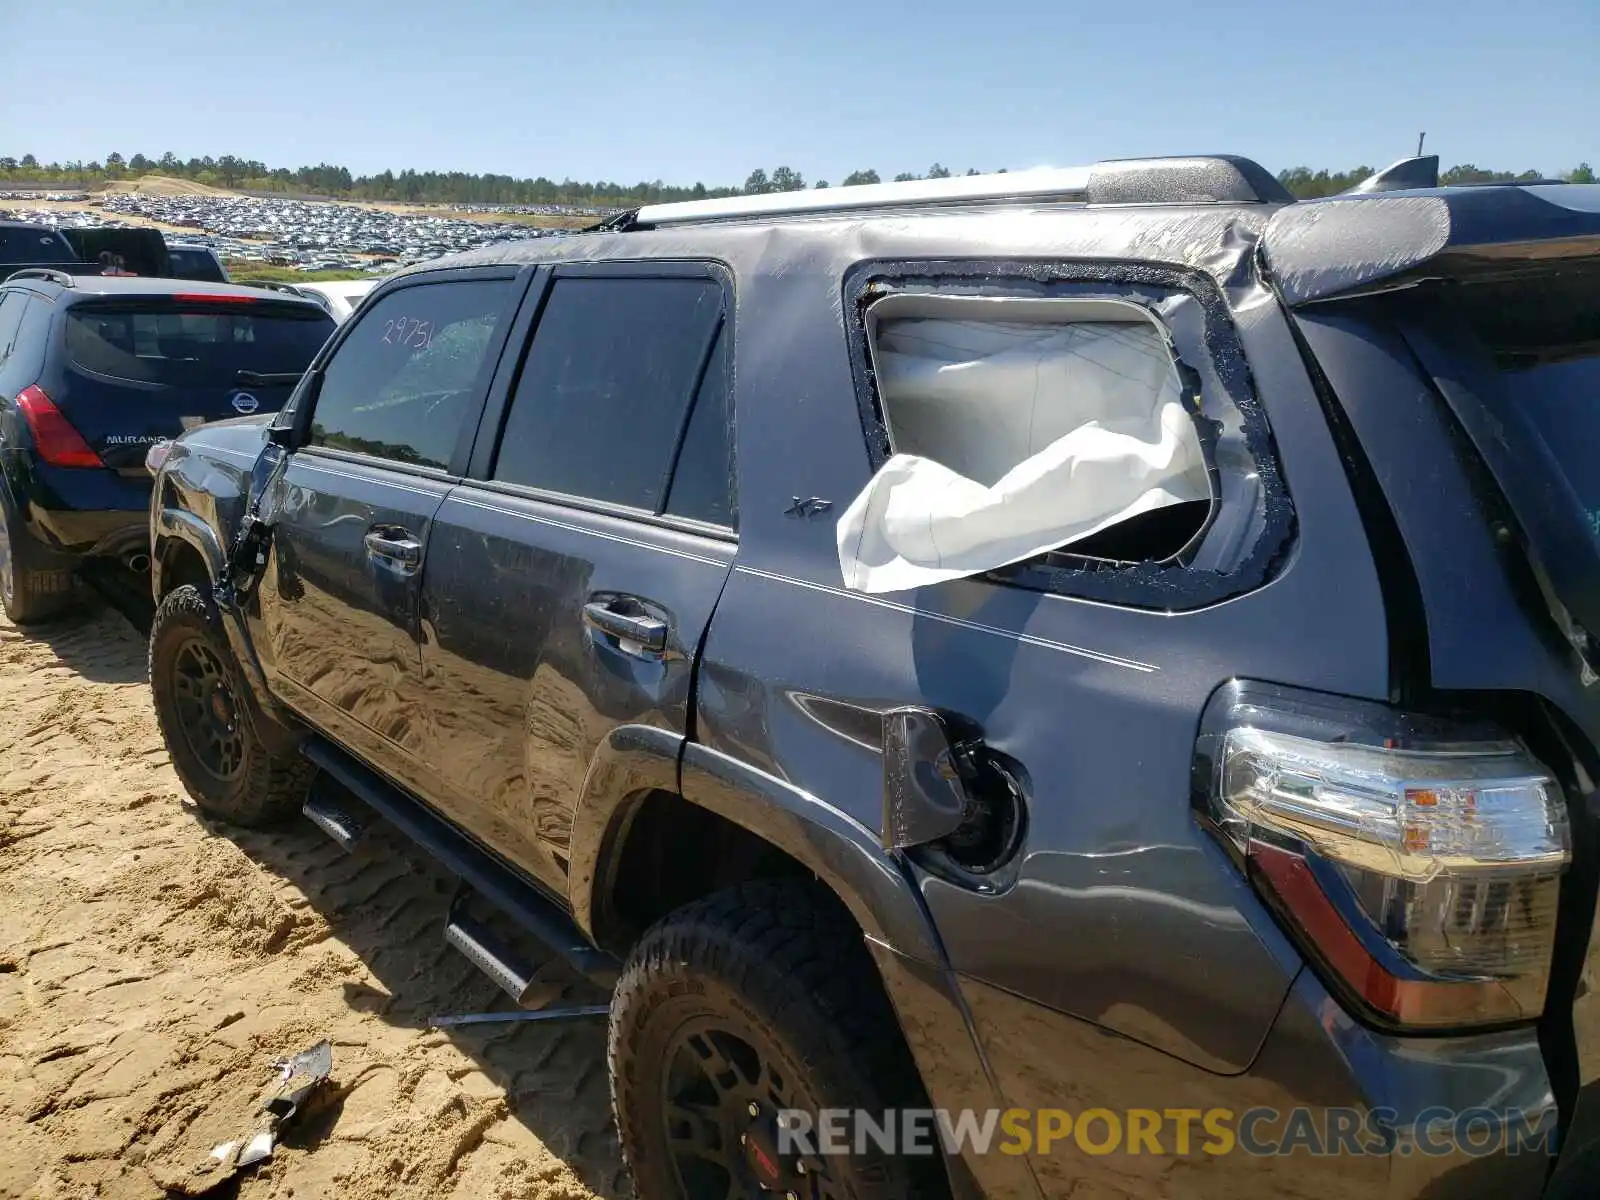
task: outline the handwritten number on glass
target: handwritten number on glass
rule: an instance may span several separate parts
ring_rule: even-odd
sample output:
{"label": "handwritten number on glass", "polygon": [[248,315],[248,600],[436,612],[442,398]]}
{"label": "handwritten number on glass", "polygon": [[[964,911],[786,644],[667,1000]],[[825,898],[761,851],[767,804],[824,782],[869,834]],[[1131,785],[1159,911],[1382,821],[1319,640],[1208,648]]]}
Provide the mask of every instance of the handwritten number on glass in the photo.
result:
{"label": "handwritten number on glass", "polygon": [[432,321],[413,318],[400,317],[386,321],[381,339],[381,343],[412,349],[424,349],[431,345],[434,326]]}

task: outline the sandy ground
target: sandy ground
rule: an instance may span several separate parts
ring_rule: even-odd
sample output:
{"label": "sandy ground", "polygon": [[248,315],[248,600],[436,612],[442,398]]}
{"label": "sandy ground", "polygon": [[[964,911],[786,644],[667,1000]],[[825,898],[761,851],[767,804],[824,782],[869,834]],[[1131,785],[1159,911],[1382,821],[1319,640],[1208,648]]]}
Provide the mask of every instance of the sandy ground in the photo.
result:
{"label": "sandy ground", "polygon": [[[608,1108],[602,1021],[499,1026],[444,1032],[427,1029],[429,1015],[504,1007],[495,989],[440,940],[452,881],[399,837],[379,831],[348,857],[307,823],[267,835],[218,827],[199,815],[180,790],[155,726],[146,688],[143,641],[120,616],[107,612],[65,621],[25,637],[0,618],[0,1197],[131,1199],[203,1194],[258,1199],[320,1196],[562,1200],[628,1195]],[[272,1063],[324,1037],[333,1041],[333,1081],[293,1125],[271,1161],[215,1188],[207,1152],[234,1135],[273,1079]],[[596,995],[556,962],[544,968],[551,1001],[593,1002]]]}

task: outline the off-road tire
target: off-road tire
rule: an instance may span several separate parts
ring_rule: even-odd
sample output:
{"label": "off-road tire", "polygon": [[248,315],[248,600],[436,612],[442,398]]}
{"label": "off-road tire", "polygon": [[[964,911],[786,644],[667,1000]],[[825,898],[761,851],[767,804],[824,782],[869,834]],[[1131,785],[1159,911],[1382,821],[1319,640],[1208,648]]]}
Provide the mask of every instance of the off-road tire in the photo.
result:
{"label": "off-road tire", "polygon": [[0,606],[11,621],[20,626],[41,622],[61,615],[73,607],[79,598],[79,588],[71,571],[63,568],[41,568],[36,561],[38,556],[33,539],[15,518],[8,503],[0,498],[0,537],[4,537],[8,552],[0,557]]}
{"label": "off-road tire", "polygon": [[[864,1109],[880,1120],[884,1111],[926,1107],[924,1090],[858,928],[843,908],[816,894],[808,883],[765,881],[730,888],[673,912],[648,930],[629,956],[612,1002],[608,1046],[613,1109],[624,1157],[641,1200],[701,1200],[684,1184],[668,1141],[670,1071],[683,1033],[709,1019],[775,1049],[773,1068],[785,1078],[791,1106],[815,1114],[822,1109]],[[772,1190],[811,1198],[825,1179],[833,1194],[853,1200],[948,1199],[950,1187],[941,1154],[886,1156],[868,1142],[868,1154],[811,1158],[803,1176],[790,1173]],[[742,1147],[718,1136],[730,1158],[740,1157]]]}
{"label": "off-road tire", "polygon": [[[149,675],[157,721],[174,767],[189,794],[203,811],[227,822],[245,827],[266,827],[292,818],[300,811],[316,768],[299,756],[270,753],[257,734],[248,691],[207,586],[183,585],[170,592],[158,606],[151,628],[149,644]],[[194,640],[214,655],[236,700],[235,713],[242,746],[237,771],[226,779],[211,770],[200,757],[185,732],[177,696],[177,655]]]}

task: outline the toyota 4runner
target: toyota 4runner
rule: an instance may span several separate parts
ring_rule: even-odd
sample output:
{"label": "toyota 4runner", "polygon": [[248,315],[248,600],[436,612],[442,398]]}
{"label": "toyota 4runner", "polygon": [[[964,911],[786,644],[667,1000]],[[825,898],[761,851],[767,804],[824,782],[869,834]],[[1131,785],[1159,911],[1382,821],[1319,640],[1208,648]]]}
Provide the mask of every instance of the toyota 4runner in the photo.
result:
{"label": "toyota 4runner", "polygon": [[[643,207],[576,236],[500,245],[418,266],[384,282],[322,350],[282,411],[206,426],[153,453],[151,687],[174,766],[203,810],[244,825],[305,813],[345,845],[385,818],[439,857],[465,885],[444,935],[521,999],[529,971],[482,920],[494,908],[609,987],[612,1097],[623,1151],[642,1197],[1103,1196],[1518,1197],[1591,1195],[1600,1166],[1600,994],[1595,993],[1600,753],[1600,485],[1600,200],[1586,186],[1409,187],[1410,163],[1342,197],[1298,204],[1251,161],[1214,156]],[[922,1109],[1038,1129],[1030,1154],[942,1134],[920,1154],[880,1133]],[[827,1110],[872,1121],[839,1155],[789,1122]]]}

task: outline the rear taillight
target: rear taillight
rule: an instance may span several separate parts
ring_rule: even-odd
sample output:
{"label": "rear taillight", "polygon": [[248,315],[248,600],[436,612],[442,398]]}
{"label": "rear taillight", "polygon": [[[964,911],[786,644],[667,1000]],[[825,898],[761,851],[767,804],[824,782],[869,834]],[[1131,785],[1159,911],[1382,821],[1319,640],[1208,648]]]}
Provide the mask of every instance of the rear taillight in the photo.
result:
{"label": "rear taillight", "polygon": [[1234,683],[1223,689],[1208,709],[1197,760],[1197,801],[1244,861],[1251,879],[1336,988],[1381,1023],[1404,1027],[1437,1028],[1532,1020],[1543,1010],[1556,926],[1561,875],[1570,859],[1568,822],[1563,792],[1551,773],[1505,732],[1265,685]]}
{"label": "rear taillight", "polygon": [[31,432],[38,457],[48,465],[60,467],[101,468],[104,464],[43,390],[31,385],[18,395],[17,403]]}

